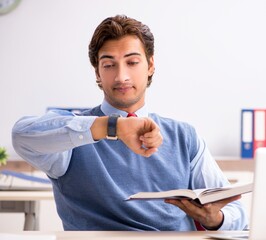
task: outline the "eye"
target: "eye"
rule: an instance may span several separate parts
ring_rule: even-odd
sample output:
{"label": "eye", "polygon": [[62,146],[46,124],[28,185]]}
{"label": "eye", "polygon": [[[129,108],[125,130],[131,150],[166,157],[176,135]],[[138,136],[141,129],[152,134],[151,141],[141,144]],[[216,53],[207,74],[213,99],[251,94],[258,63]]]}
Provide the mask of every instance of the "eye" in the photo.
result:
{"label": "eye", "polygon": [[111,68],[115,66],[115,64],[111,63],[105,63],[107,64],[103,64],[103,68],[107,69]]}
{"label": "eye", "polygon": [[139,64],[139,61],[130,61],[129,60],[128,65],[133,66]]}

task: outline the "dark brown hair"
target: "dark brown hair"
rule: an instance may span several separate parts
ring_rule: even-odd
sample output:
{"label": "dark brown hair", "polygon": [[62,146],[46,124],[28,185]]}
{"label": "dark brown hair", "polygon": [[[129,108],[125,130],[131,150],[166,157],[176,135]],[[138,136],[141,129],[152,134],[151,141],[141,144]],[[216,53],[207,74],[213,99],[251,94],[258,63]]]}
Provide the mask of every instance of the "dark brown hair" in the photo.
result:
{"label": "dark brown hair", "polygon": [[[124,15],[116,15],[115,17],[111,17],[104,19],[96,29],[93,35],[89,45],[89,58],[92,65],[95,69],[95,70],[98,75],[98,53],[100,49],[106,41],[111,40],[117,40],[127,35],[133,35],[138,37],[143,44],[146,56],[148,63],[150,58],[154,55],[154,39],[153,35],[150,30],[149,27],[138,21],[132,18],[130,18]],[[152,79],[152,75],[148,77],[148,87],[151,83]]]}

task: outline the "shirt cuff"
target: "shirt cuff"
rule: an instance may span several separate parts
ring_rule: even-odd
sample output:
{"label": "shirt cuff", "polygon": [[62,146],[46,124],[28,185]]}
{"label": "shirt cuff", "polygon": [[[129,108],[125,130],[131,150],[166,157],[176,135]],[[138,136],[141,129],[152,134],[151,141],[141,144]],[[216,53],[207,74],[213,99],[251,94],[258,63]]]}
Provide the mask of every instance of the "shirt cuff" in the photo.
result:
{"label": "shirt cuff", "polygon": [[74,146],[76,147],[87,144],[98,142],[93,139],[92,134],[90,129],[92,125],[97,117],[97,116],[76,116],[69,122],[67,127],[70,129],[69,134],[69,135]]}
{"label": "shirt cuff", "polygon": [[230,230],[232,228],[231,225],[234,220],[234,217],[231,215],[229,211],[223,210],[222,213],[223,211],[224,218],[223,223],[219,229],[216,229],[220,231],[221,229],[221,231],[225,230],[223,231]]}

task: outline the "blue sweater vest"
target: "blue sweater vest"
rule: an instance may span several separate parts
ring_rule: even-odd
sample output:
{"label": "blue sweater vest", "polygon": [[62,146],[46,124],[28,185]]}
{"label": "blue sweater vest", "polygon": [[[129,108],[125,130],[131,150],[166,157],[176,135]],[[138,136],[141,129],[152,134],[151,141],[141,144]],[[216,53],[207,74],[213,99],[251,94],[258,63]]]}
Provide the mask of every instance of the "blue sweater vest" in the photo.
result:
{"label": "blue sweater vest", "polygon": [[[179,188],[190,188],[190,163],[197,152],[197,138],[194,128],[187,124],[161,117],[155,114],[148,115],[159,125],[164,140],[158,151],[149,158],[142,157],[134,153],[120,140],[114,141],[105,139],[93,144],[86,145],[73,149],[71,160],[67,171],[64,175],[57,179],[51,179],[53,184],[54,194],[58,213],[63,223],[64,230],[132,230],[145,231],[143,230],[158,231],[182,231],[195,230],[195,226],[193,220],[176,207],[165,203],[161,200],[151,201],[124,201],[128,196],[140,191],[164,191]],[[104,116],[99,106],[84,112],[84,115]]]}

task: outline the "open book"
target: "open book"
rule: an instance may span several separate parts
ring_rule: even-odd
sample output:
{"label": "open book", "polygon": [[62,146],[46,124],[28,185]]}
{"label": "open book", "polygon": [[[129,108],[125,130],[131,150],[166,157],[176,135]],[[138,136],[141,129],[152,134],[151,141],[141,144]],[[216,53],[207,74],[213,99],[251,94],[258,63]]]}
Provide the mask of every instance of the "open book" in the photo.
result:
{"label": "open book", "polygon": [[239,195],[250,192],[252,192],[253,188],[253,183],[249,183],[247,184],[238,184],[230,185],[225,187],[205,189],[197,189],[193,190],[187,189],[179,189],[167,191],[159,192],[140,192],[133,195],[129,196],[127,200],[141,200],[176,199],[190,199],[197,205],[201,205],[217,201],[231,197]]}

